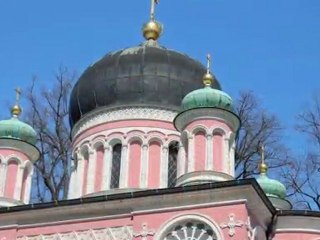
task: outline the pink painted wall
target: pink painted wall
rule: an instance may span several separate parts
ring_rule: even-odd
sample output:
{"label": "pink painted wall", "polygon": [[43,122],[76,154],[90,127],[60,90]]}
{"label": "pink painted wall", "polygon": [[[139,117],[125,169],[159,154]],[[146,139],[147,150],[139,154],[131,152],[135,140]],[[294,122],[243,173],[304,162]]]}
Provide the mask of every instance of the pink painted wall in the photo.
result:
{"label": "pink painted wall", "polygon": [[104,148],[103,146],[99,146],[96,151],[96,164],[95,177],[95,181],[94,188],[95,192],[101,191],[101,189],[103,178],[104,161]]}
{"label": "pink painted wall", "polygon": [[320,238],[320,233],[307,233],[302,230],[299,232],[291,232],[278,233],[274,236],[273,240],[319,240]]}
{"label": "pink painted wall", "polygon": [[88,172],[89,162],[89,158],[88,153],[85,153],[84,155],[83,162],[84,160],[83,165],[83,169],[84,167],[83,174],[83,181],[82,190],[82,194],[85,195],[87,191],[87,186]]}
{"label": "pink painted wall", "polygon": [[138,188],[140,184],[140,178],[141,158],[141,143],[138,141],[134,141],[130,143],[129,148],[129,187],[134,188]]}
{"label": "pink painted wall", "polygon": [[161,146],[159,142],[155,141],[154,141],[149,144],[149,154],[148,159],[149,163],[148,170],[148,187],[151,188],[158,188],[160,185],[160,178],[161,158]]}
{"label": "pink painted wall", "polygon": [[231,127],[224,122],[222,121],[210,119],[202,119],[200,120],[196,120],[190,123],[186,128],[189,132],[192,132],[194,128],[200,125],[200,126],[204,126],[208,128],[209,129],[217,127],[218,128],[224,128],[225,130],[232,131]]}
{"label": "pink painted wall", "polygon": [[160,132],[162,130],[160,129],[165,129],[172,130],[176,131],[172,123],[163,121],[147,120],[127,120],[123,121],[118,121],[107,123],[101,124],[97,126],[91,128],[85,131],[76,137],[73,141],[73,146],[77,145],[79,142],[88,137],[106,130],[121,128],[134,127],[145,127],[147,126],[153,128],[158,128]]}
{"label": "pink painted wall", "polygon": [[201,171],[205,170],[206,162],[206,136],[204,132],[202,131],[200,131],[195,134],[195,139],[194,144],[195,144],[194,148],[195,154],[194,153],[195,159],[195,171]]}
{"label": "pink painted wall", "polygon": [[5,193],[4,195],[9,198],[13,198],[14,196],[14,192],[16,184],[18,168],[18,165],[16,161],[12,160],[8,163],[7,170],[7,172],[5,189]]}
{"label": "pink painted wall", "polygon": [[[218,232],[223,234],[225,240],[242,239],[247,239],[247,228],[244,226],[235,228],[236,234],[233,238],[229,236],[229,228],[222,229],[218,226],[222,223],[229,223],[228,215],[232,213],[235,215],[235,220],[246,223],[248,214],[245,203],[239,203],[233,204],[229,203],[224,205],[200,206],[189,206],[179,209],[171,209],[169,208],[161,210],[156,210],[149,212],[140,212],[132,213],[128,212],[128,215],[123,217],[115,216],[114,218],[106,219],[97,219],[91,218],[87,220],[81,219],[83,220],[77,221],[56,222],[53,224],[46,224],[26,226],[19,228],[20,227],[15,228],[17,237],[22,236],[31,236],[43,234],[44,235],[58,233],[63,233],[93,229],[101,229],[109,227],[132,226],[134,233],[140,233],[142,229],[142,224],[147,223],[147,227],[150,232],[151,228],[155,233],[159,232],[166,224],[171,222],[178,217],[183,216],[193,216],[197,217],[199,216],[212,222],[216,225]],[[0,230],[0,236],[6,236],[7,240],[16,239],[8,237],[10,233]],[[134,239],[141,240],[141,235],[133,238]],[[155,238],[154,236],[150,236],[150,240]],[[289,238],[293,240],[297,238]]]}
{"label": "pink painted wall", "polygon": [[224,170],[223,167],[223,160],[224,162],[223,155],[223,137],[221,134],[217,133],[216,132],[213,136],[213,165],[214,171],[220,171],[220,172]]}
{"label": "pink painted wall", "polygon": [[0,149],[0,154],[5,157],[7,157],[11,155],[13,155],[17,157],[23,161],[25,161],[29,159],[28,156],[23,153],[16,150],[9,149],[3,148]]}

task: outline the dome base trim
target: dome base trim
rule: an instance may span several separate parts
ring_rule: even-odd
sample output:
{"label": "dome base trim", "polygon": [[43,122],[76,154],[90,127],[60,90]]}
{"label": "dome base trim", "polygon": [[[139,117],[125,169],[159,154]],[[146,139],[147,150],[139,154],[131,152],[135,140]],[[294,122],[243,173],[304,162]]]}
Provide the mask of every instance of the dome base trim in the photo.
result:
{"label": "dome base trim", "polygon": [[108,122],[123,120],[135,120],[140,119],[155,120],[159,120],[163,121],[172,122],[176,115],[177,115],[178,111],[158,107],[146,106],[124,106],[122,107],[105,107],[97,109],[91,112],[85,116],[78,122],[76,124],[72,130],[71,136],[73,140],[77,136],[84,131],[95,126]]}
{"label": "dome base trim", "polygon": [[210,171],[197,171],[195,172],[190,172],[183,175],[177,179],[177,183],[176,186],[183,186],[196,185],[208,183],[220,182],[234,180],[234,178],[230,175],[222,172]]}
{"label": "dome base trim", "polygon": [[10,138],[0,138],[0,148],[14,149],[15,150],[22,152],[29,157],[32,162],[33,162],[37,161],[40,157],[40,153],[37,147],[27,142],[22,141],[22,140]]}
{"label": "dome base trim", "polygon": [[239,117],[234,113],[230,111],[224,109],[208,107],[204,107],[202,108],[192,109],[184,111],[180,113],[175,117],[174,121],[174,125],[177,130],[181,132],[190,122],[200,119],[212,119],[221,120],[229,125],[234,132],[238,131],[241,123]]}

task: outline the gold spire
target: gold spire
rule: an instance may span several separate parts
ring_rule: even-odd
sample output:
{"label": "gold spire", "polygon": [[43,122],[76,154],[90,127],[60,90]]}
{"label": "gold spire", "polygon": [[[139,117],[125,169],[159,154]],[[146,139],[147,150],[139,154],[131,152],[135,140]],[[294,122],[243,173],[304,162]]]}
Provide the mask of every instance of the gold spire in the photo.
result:
{"label": "gold spire", "polygon": [[17,117],[21,114],[22,110],[19,104],[20,100],[21,93],[21,89],[20,88],[16,88],[15,90],[16,94],[16,101],[15,105],[11,108],[11,113],[13,117]]}
{"label": "gold spire", "polygon": [[260,170],[260,174],[266,174],[267,172],[268,167],[267,166],[265,162],[265,150],[263,144],[260,148],[261,157]]}
{"label": "gold spire", "polygon": [[211,56],[209,53],[207,56],[207,71],[203,78],[203,82],[206,87],[210,87],[214,80],[213,74],[212,76],[210,69],[211,67]]}
{"label": "gold spire", "polygon": [[143,31],[143,35],[146,40],[157,40],[160,36],[162,32],[162,25],[158,22],[155,19],[155,5],[159,3],[159,0],[151,0],[151,6],[150,17],[150,21],[145,24],[144,25],[142,31]]}

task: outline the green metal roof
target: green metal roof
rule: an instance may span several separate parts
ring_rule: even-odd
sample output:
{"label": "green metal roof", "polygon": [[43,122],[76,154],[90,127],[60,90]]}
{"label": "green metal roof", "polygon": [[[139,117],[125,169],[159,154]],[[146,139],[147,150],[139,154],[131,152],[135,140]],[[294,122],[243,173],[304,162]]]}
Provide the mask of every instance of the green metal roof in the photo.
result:
{"label": "green metal roof", "polygon": [[205,107],[211,107],[224,109],[233,112],[233,102],[231,97],[226,93],[220,90],[215,89],[208,86],[204,87],[204,88],[192,91],[183,98],[182,103],[182,110],[184,111],[192,109],[200,108]]}
{"label": "green metal roof", "polygon": [[284,185],[280,182],[276,180],[272,179],[270,179],[264,172],[263,174],[259,174],[261,175],[257,178],[257,181],[268,197],[274,197],[282,199],[284,199],[286,195],[286,189]]}
{"label": "green metal roof", "polygon": [[37,137],[37,135],[34,129],[29,125],[21,121],[16,117],[12,117],[11,119],[5,120],[0,121],[0,138],[8,138],[20,140],[27,142],[33,145],[35,145]]}

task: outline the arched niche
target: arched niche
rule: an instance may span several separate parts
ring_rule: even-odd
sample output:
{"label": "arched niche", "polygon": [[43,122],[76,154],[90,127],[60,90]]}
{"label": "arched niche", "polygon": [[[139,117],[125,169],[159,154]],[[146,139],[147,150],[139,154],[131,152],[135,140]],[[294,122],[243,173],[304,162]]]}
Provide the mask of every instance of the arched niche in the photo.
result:
{"label": "arched niche", "polygon": [[148,146],[148,187],[151,188],[159,188],[160,186],[160,174],[161,164],[162,148],[163,144],[162,140],[156,137],[149,139]]}
{"label": "arched niche", "polygon": [[22,164],[22,160],[15,156],[10,156],[7,160],[7,164],[6,179],[4,196],[5,196],[9,198],[14,198],[15,192],[17,185],[18,174],[19,168]]}

